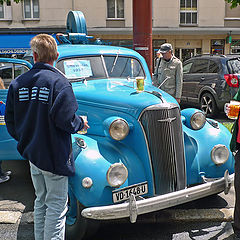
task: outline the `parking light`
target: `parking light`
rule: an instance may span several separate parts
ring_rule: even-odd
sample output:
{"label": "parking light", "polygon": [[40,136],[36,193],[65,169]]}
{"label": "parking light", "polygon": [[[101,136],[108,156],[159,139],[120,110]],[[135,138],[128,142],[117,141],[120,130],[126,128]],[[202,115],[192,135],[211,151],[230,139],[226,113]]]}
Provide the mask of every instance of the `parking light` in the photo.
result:
{"label": "parking light", "polygon": [[85,188],[91,188],[93,184],[93,182],[91,178],[89,177],[85,177],[82,181],[82,186]]}

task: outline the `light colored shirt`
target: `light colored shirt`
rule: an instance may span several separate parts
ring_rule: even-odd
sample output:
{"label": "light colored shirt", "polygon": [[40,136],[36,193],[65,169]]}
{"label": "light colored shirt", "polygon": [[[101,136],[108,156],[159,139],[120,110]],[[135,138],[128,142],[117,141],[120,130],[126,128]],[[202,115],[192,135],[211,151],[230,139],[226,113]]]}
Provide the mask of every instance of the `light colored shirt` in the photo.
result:
{"label": "light colored shirt", "polygon": [[153,86],[154,84],[157,88],[168,76],[168,78],[165,83],[164,82],[160,88],[171,95],[176,98],[181,98],[182,93],[183,73],[182,62],[177,58],[173,55],[171,59],[167,61],[162,58],[161,57],[158,63],[157,61],[156,67],[154,73],[153,82]]}

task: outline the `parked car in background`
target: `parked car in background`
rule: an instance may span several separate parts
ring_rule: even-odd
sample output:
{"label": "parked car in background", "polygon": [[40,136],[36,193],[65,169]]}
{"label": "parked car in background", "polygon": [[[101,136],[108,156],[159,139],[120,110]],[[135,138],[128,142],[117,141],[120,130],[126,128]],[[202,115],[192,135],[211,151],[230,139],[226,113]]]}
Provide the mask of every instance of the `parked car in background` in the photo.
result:
{"label": "parked car in background", "polygon": [[198,55],[187,60],[183,64],[183,88],[181,102],[183,104],[185,104],[199,107],[208,117],[212,117],[216,115],[223,110],[225,103],[230,101],[236,93],[238,89],[239,85],[240,71],[240,60],[237,55],[213,55],[206,54],[202,55]]}
{"label": "parked car in background", "polygon": [[[176,100],[165,92],[153,86],[150,72],[144,58],[138,53],[131,49],[111,46],[95,45],[89,41],[86,32],[77,31],[59,35],[59,39],[64,44],[58,45],[59,57],[55,65],[67,78],[71,82],[79,107],[76,114],[87,117],[90,127],[85,134],[72,134],[72,149],[75,162],[76,174],[69,178],[69,206],[66,227],[67,239],[80,240],[94,233],[100,221],[129,217],[132,223],[136,222],[138,215],[149,213],[221,192],[228,192],[234,177],[234,158],[229,149],[230,133],[224,126],[216,121],[205,117],[202,111],[192,108],[181,110]],[[0,126],[0,160],[22,159],[16,150],[16,141],[9,136],[4,121]],[[81,12],[69,12],[67,26],[84,25],[85,21]],[[136,81],[138,77],[144,78],[144,90],[139,92],[136,88]],[[0,94],[0,103],[5,104],[7,96],[7,89],[1,89]],[[32,90],[28,88],[29,99]]]}
{"label": "parked car in background", "polygon": [[24,61],[19,59],[5,58],[1,58],[0,67],[0,77],[3,81],[4,86],[6,89],[8,88],[10,83],[13,79],[27,71],[31,68],[31,64],[29,64]]}

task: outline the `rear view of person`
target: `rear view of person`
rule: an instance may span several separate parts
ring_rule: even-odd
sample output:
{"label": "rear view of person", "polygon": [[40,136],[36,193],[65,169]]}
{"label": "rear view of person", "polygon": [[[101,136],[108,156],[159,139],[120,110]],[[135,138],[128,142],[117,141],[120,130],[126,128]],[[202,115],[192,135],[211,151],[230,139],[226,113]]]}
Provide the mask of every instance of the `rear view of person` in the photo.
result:
{"label": "rear view of person", "polygon": [[57,45],[55,39],[49,35],[45,34],[38,34],[30,42],[35,64],[31,70],[23,74],[12,81],[9,88],[6,106],[5,119],[8,131],[12,137],[18,141],[17,147],[20,154],[26,159],[30,161],[30,167],[32,179],[35,190],[36,198],[34,206],[34,230],[35,240],[60,239],[64,239],[65,231],[65,225],[67,206],[68,176],[74,175],[75,171],[71,145],[71,134],[75,133],[83,128],[88,129],[88,124],[82,118],[76,115],[78,107],[71,85],[67,79],[53,65],[58,58]]}

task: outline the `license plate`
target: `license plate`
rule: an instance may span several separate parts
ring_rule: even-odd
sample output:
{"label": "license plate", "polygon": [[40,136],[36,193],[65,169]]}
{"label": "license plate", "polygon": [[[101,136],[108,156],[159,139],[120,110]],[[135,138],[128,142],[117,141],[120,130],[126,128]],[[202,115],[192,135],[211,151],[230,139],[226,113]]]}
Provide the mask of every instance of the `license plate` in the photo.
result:
{"label": "license plate", "polygon": [[112,192],[113,194],[113,202],[115,203],[123,201],[129,199],[131,194],[134,194],[136,196],[144,195],[144,194],[148,193],[148,187],[147,182],[143,182],[143,183],[133,185],[123,188],[119,190],[116,190]]}

